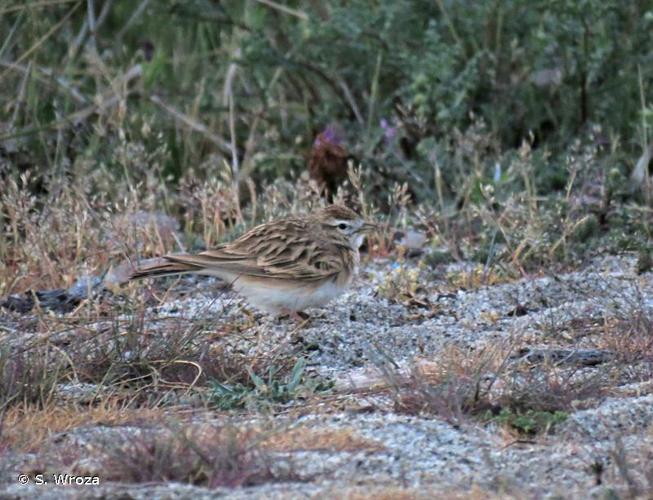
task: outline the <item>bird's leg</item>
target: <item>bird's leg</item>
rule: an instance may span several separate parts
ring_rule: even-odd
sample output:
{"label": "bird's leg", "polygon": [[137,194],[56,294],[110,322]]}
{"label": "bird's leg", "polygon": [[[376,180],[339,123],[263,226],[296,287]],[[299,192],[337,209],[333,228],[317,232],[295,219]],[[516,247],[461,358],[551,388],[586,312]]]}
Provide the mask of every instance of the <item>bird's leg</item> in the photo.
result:
{"label": "bird's leg", "polygon": [[306,313],[299,311],[295,311],[290,314],[291,318],[298,322],[290,333],[290,342],[293,344],[304,344],[305,342],[301,332],[311,321],[311,317]]}
{"label": "bird's leg", "polygon": [[279,311],[284,315],[278,318],[286,317],[297,322],[296,326],[292,330],[289,335],[290,335],[290,341],[294,344],[303,342],[303,340],[299,332],[308,324],[311,319],[309,315],[305,313],[300,311],[288,310]]}

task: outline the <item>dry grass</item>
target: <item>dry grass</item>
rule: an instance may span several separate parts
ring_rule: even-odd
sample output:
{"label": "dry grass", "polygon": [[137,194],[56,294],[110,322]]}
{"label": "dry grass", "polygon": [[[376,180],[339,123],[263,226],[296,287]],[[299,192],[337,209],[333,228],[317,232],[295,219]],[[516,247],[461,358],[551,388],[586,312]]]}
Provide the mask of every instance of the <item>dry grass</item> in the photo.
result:
{"label": "dry grass", "polygon": [[[122,419],[112,414],[115,423],[128,425],[124,426],[103,427],[97,436],[104,434],[102,446],[82,440],[48,442],[46,452],[33,458],[26,467],[26,473],[33,474],[54,471],[76,475],[98,475],[104,480],[126,483],[180,482],[212,488],[249,486],[267,482],[295,479],[290,469],[277,468],[273,471],[273,460],[267,451],[260,447],[261,437],[256,433],[244,428],[240,429],[230,425],[194,424],[172,420],[148,422],[135,430],[133,423],[140,423],[141,414]],[[107,423],[97,420],[101,413],[90,418],[88,423]]]}
{"label": "dry grass", "polygon": [[43,200],[32,195],[28,178],[20,181],[10,179],[0,198],[0,212],[3,217],[4,230],[0,242],[0,296],[27,290],[38,290],[68,287],[85,274],[101,275],[113,265],[117,265],[129,258],[134,258],[140,253],[146,254],[166,252],[175,249],[176,237],[174,224],[157,213],[147,209],[147,203],[131,197],[126,200],[112,203],[87,196],[81,186],[58,186],[56,200]]}
{"label": "dry grass", "polygon": [[471,353],[453,346],[441,355],[436,362],[422,362],[415,364],[409,374],[401,374],[385,369],[385,375],[389,384],[393,389],[392,395],[396,412],[412,414],[434,414],[452,423],[460,424],[468,414],[475,415],[493,408],[489,396],[496,379],[496,374],[501,373],[507,355],[499,349],[489,349],[479,353]]}
{"label": "dry grass", "polygon": [[643,308],[636,308],[629,313],[621,317],[608,319],[602,327],[600,335],[596,341],[601,347],[616,353],[622,363],[632,364],[640,362],[644,362],[653,365],[653,316]]}
{"label": "dry grass", "polygon": [[286,479],[272,473],[270,457],[260,448],[258,439],[247,432],[230,427],[218,427],[205,425],[184,430],[176,428],[170,433],[140,436],[130,441],[129,446],[110,449],[102,461],[110,475],[111,480],[124,482],[139,483],[157,481],[178,481],[202,485],[212,488],[221,487],[239,487]]}
{"label": "dry grass", "polygon": [[493,267],[487,268],[479,264],[471,269],[463,269],[451,272],[447,274],[446,279],[448,283],[448,289],[452,291],[456,291],[460,289],[473,290],[486,286],[491,286],[513,282],[520,278],[518,275],[506,273],[505,270],[499,267]]}
{"label": "dry grass", "polygon": [[6,409],[9,405],[18,404],[29,404],[44,405],[51,400],[57,383],[67,376],[69,366],[67,362],[60,354],[49,349],[39,348],[29,353],[23,352],[11,352],[11,349],[5,349],[0,352],[0,374],[2,378],[0,382],[0,410]]}
{"label": "dry grass", "polygon": [[83,426],[104,425],[110,426],[146,424],[150,425],[161,420],[164,412],[159,408],[129,408],[117,399],[106,399],[91,405],[77,404],[68,404],[52,401],[46,406],[41,406],[30,404],[17,405],[7,408],[2,417],[2,430],[0,434],[1,448],[5,450],[28,452],[38,452],[53,434],[64,432]]}
{"label": "dry grass", "polygon": [[274,434],[261,443],[264,448],[278,452],[309,451],[345,452],[368,451],[381,451],[385,449],[383,445],[376,441],[364,438],[351,429],[324,430],[304,429],[300,428]]}
{"label": "dry grass", "polygon": [[[93,405],[72,405],[52,404],[46,407],[15,406],[8,409],[4,416],[1,447],[4,451],[40,453],[47,447],[47,453],[31,464],[34,471],[58,467],[73,474],[96,473],[96,468],[101,467],[103,479],[125,482],[180,481],[212,487],[224,486],[234,487],[258,484],[264,482],[292,479],[292,472],[272,472],[270,453],[302,451],[349,452],[362,451],[383,451],[383,445],[360,436],[350,429],[319,430],[311,429],[278,430],[273,432],[204,423],[186,423],[171,420],[161,408],[127,408],[117,399],[107,399]],[[62,448],[50,440],[54,435],[92,426],[103,426],[124,437],[114,440],[112,445],[79,449],[67,445]],[[142,432],[129,437],[127,428],[142,427]],[[88,469],[89,464],[95,464],[92,469]]]}
{"label": "dry grass", "polygon": [[[47,187],[54,193],[51,197],[35,196],[30,177],[26,174],[19,178],[9,177],[0,196],[0,297],[16,292],[68,287],[85,274],[100,276],[112,267],[143,257],[157,255],[197,245],[196,234],[201,235],[201,246],[215,245],[247,223],[242,217],[236,218],[235,201],[226,180],[217,179],[205,184],[183,180],[192,178],[192,173],[182,180],[179,191],[170,192],[164,180],[154,177],[144,186],[123,185],[120,181],[103,196],[88,195],[101,185],[114,183],[109,172],[97,172],[94,177],[78,179],[74,185],[59,181]],[[271,188],[261,195],[262,206],[254,202],[247,224],[255,223],[268,216],[268,199],[276,199],[275,214],[285,213],[296,205],[288,199],[289,189]],[[177,216],[183,212],[183,225],[179,227]],[[160,193],[160,198],[151,194]]]}
{"label": "dry grass", "polygon": [[495,419],[516,431],[529,434],[549,430],[564,417],[564,412],[598,404],[613,382],[609,377],[593,373],[585,374],[573,368],[560,367],[549,363],[536,366],[526,366],[511,362],[510,355],[514,350],[505,346],[497,346],[477,352],[454,347],[441,354],[437,360],[419,360],[408,374],[384,369],[386,383],[390,387],[395,411],[418,415],[436,415],[457,426],[475,417],[483,421]]}
{"label": "dry grass", "polygon": [[258,326],[215,316],[204,320],[201,313],[196,318],[151,316],[143,302],[124,306],[127,314],[106,316],[92,309],[87,316],[83,310],[68,316],[53,316],[42,313],[34,315],[36,322],[17,321],[12,331],[17,332],[24,328],[38,333],[22,336],[13,333],[5,336],[6,347],[0,353],[0,372],[3,376],[0,385],[0,410],[17,405],[35,405],[49,408],[62,384],[83,383],[96,385],[98,396],[112,394],[130,407],[174,405],[179,399],[192,400],[195,406],[210,405],[207,389],[215,381],[225,384],[244,384],[244,388],[252,386],[250,372],[264,375],[273,369],[279,376],[288,375],[296,361],[296,348],[285,343],[270,351],[242,352],[236,347],[243,332]]}

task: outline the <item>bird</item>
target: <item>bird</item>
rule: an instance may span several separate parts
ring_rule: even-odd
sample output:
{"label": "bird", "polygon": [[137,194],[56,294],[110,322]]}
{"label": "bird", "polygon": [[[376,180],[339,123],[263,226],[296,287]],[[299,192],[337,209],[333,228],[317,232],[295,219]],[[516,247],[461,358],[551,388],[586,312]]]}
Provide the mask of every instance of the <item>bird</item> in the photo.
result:
{"label": "bird", "polygon": [[196,254],[175,254],[165,255],[154,264],[147,264],[134,270],[129,279],[175,275],[188,273],[215,276],[226,282],[252,306],[269,314],[299,318],[305,309],[324,305],[344,292],[358,273],[360,262],[359,249],[367,233],[374,232],[376,225],[363,219],[357,212],[343,205],[334,204],[302,216],[295,216],[274,220],[252,228],[237,239]]}

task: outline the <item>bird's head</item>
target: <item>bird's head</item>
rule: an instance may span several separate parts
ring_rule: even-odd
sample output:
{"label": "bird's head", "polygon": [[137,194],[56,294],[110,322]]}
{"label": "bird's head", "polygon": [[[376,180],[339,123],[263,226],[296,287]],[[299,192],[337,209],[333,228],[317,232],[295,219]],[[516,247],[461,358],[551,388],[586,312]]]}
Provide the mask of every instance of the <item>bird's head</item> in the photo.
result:
{"label": "bird's head", "polygon": [[363,241],[365,234],[376,230],[377,226],[374,224],[366,221],[356,212],[342,205],[335,204],[327,207],[320,211],[318,216],[321,223],[340,232],[350,243],[353,248],[359,248]]}

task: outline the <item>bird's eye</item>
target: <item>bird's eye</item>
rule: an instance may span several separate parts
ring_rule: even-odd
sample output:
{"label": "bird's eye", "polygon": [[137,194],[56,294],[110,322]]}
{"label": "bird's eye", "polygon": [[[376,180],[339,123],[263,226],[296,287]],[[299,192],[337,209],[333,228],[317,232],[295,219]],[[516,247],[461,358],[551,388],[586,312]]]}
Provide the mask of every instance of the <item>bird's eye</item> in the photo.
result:
{"label": "bird's eye", "polygon": [[338,225],[339,229],[343,230],[347,229],[347,224],[343,222],[342,222]]}

